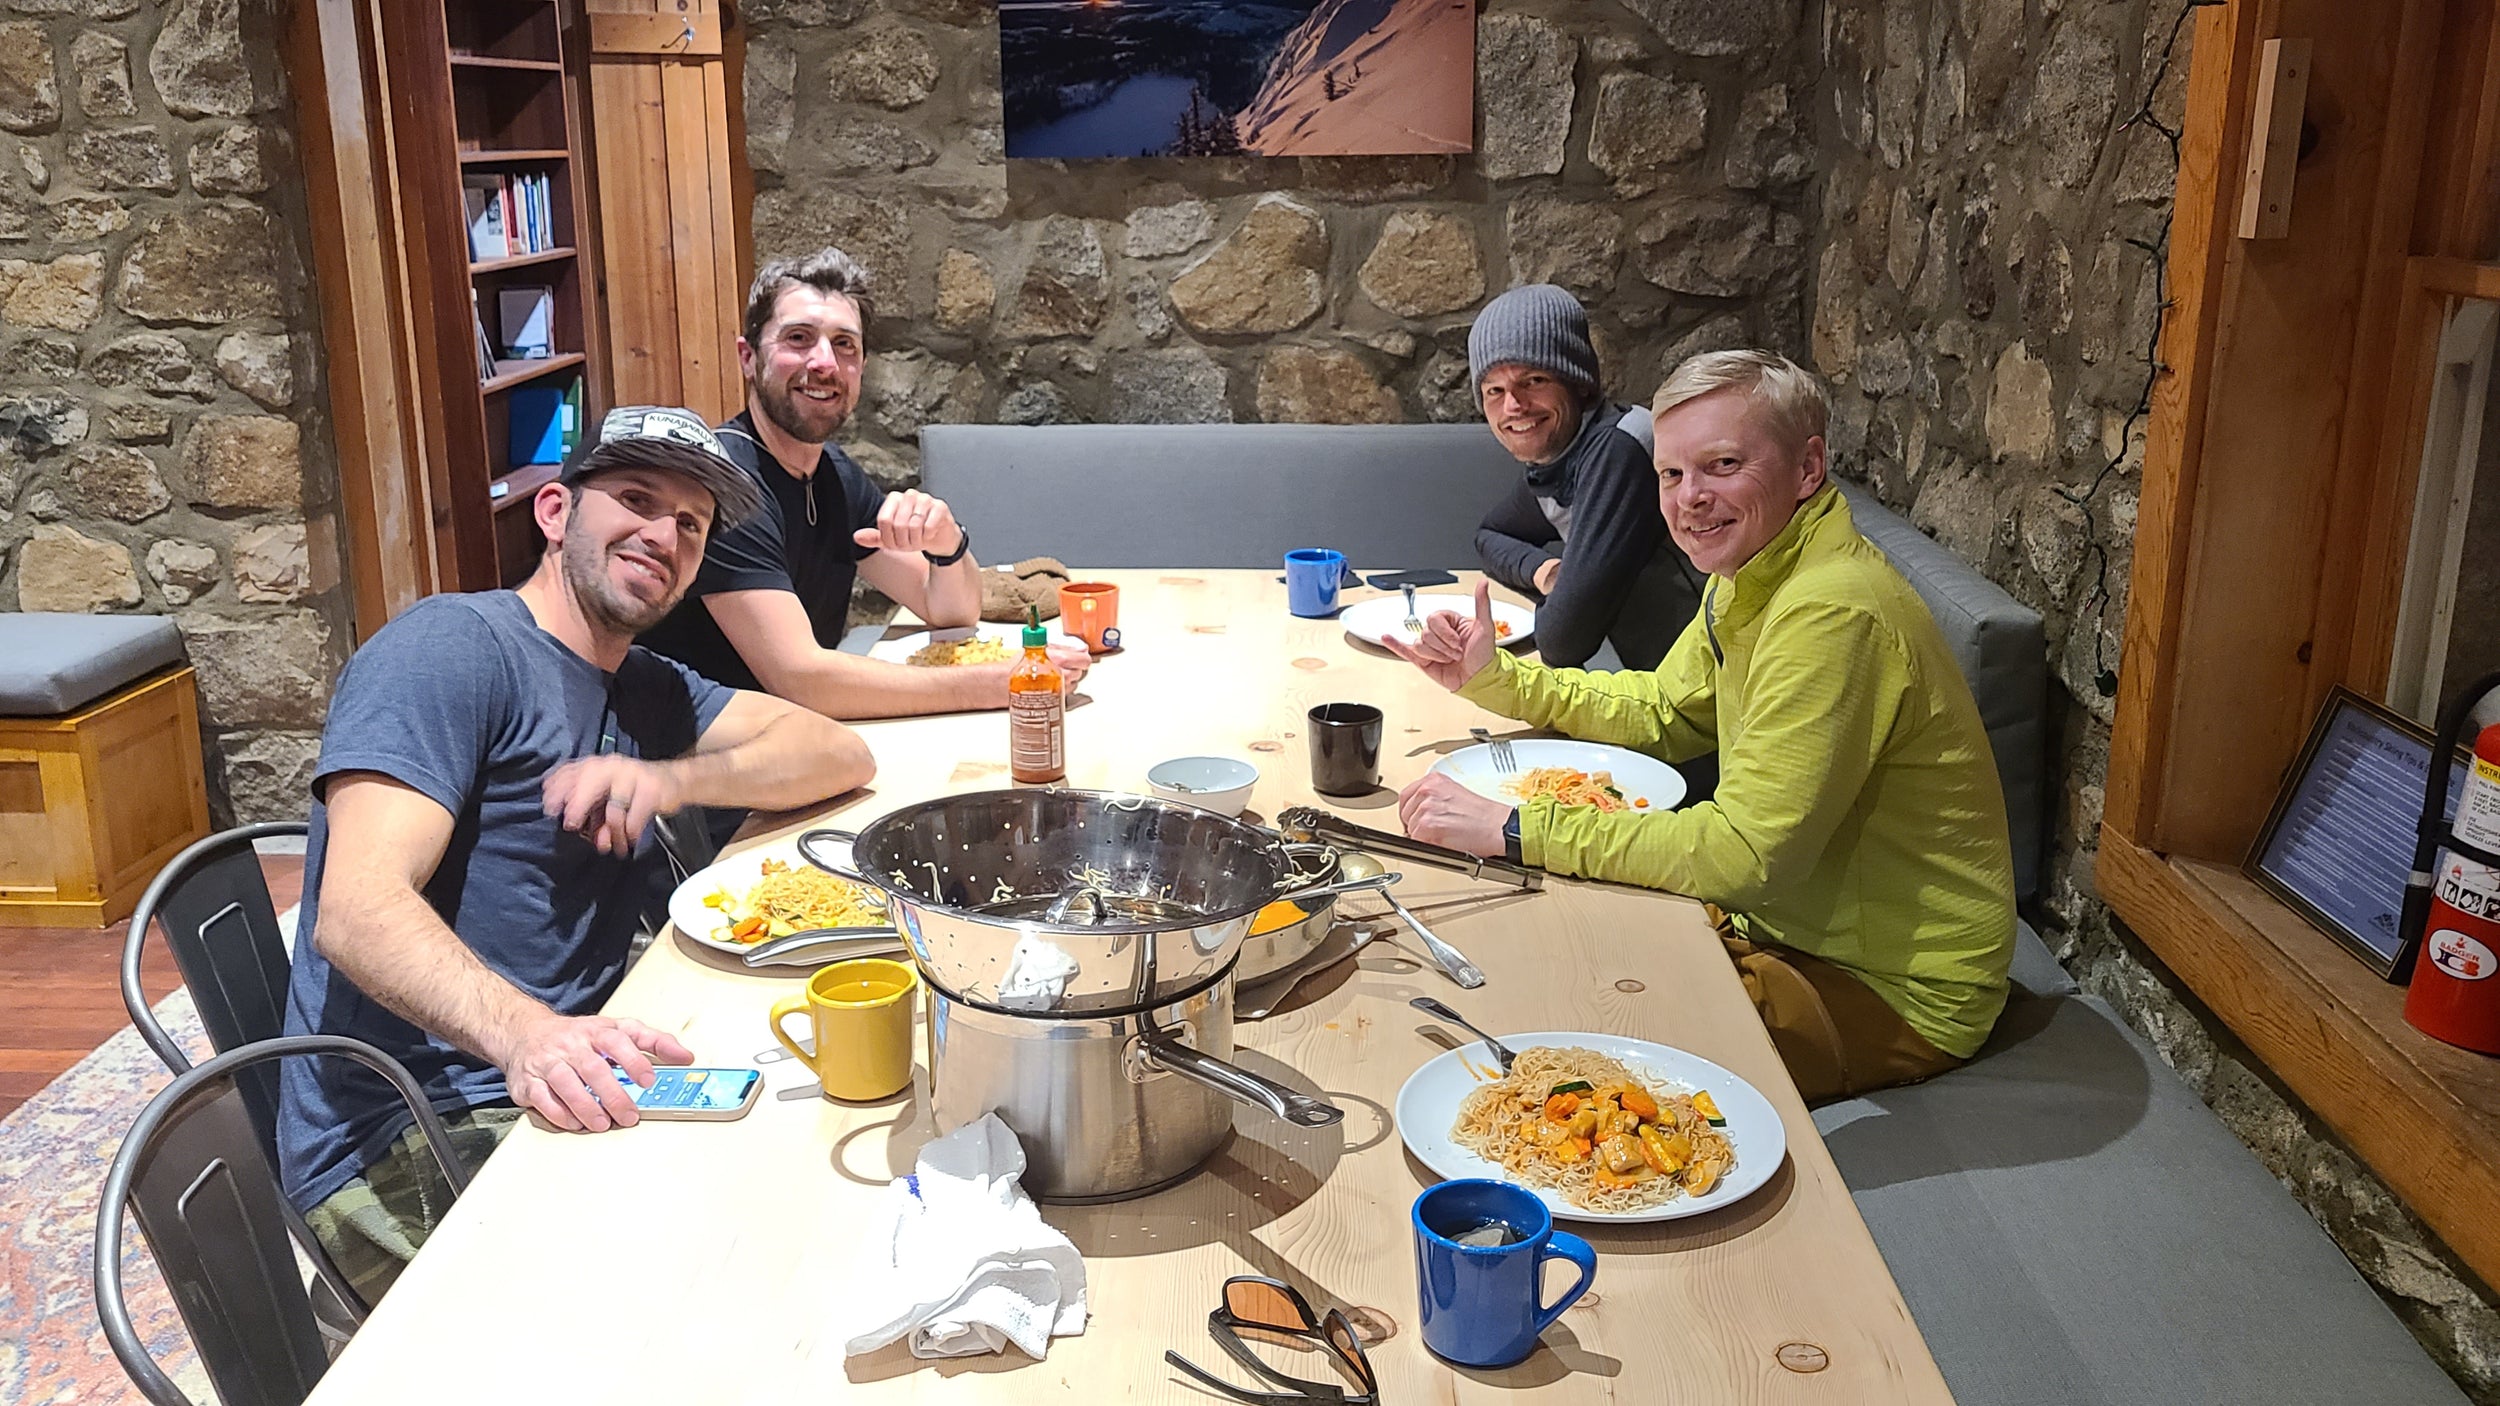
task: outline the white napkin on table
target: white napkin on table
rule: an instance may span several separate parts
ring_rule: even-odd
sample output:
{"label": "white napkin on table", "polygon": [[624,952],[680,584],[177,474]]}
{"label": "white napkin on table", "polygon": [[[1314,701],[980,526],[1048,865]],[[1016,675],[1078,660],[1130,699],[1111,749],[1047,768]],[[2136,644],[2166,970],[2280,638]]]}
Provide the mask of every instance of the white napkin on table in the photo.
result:
{"label": "white napkin on table", "polygon": [[856,1296],[838,1312],[847,1356],[871,1352],[907,1335],[914,1357],[940,1358],[1002,1351],[1010,1342],[1037,1361],[1045,1356],[1049,1337],[1080,1334],[1087,1320],[1084,1262],[1068,1238],[1044,1222],[1017,1180],[1027,1163],[1016,1135],[993,1114],[932,1142],[919,1153],[916,1175],[895,1180],[865,1228],[855,1275]]}

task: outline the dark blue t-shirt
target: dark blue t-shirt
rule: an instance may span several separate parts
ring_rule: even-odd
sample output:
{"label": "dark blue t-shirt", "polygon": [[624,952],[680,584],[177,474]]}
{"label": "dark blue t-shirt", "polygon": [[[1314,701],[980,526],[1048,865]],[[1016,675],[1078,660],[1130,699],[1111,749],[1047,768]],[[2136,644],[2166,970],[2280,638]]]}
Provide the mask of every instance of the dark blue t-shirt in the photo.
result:
{"label": "dark blue t-shirt", "polygon": [[[418,790],[452,814],[453,833],[422,896],[484,964],[527,994],[566,1014],[594,1013],[615,989],[642,918],[665,907],[669,869],[650,831],[629,859],[607,855],[542,812],[541,782],[560,763],[605,751],[660,760],[685,754],[733,697],[733,692],[637,646],[610,676],[542,629],[517,594],[500,591],[422,599],[353,655],[331,701],[320,754],[285,1029],[288,1034],[337,1033],[371,1042],[405,1062],[440,1112],[509,1099],[501,1072],[491,1062],[418,1029],[372,1000],[322,958],[314,942],[326,850],[325,785],[343,772],[377,772]],[[293,1204],[307,1211],[364,1170],[413,1119],[381,1077],[342,1058],[320,1057],[284,1061],[277,1135],[284,1182]]]}

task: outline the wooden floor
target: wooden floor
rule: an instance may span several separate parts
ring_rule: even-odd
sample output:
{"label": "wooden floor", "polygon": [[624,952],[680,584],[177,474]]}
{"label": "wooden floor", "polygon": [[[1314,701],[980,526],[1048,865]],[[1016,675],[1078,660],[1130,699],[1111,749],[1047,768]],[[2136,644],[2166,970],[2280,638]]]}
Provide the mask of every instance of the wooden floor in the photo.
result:
{"label": "wooden floor", "polygon": [[[104,930],[0,927],[0,1117],[7,1114],[129,1022],[119,994],[119,964],[126,922]],[[142,979],[151,1005],[181,984],[161,934],[152,934],[142,961]],[[299,900],[303,861],[301,855],[262,855],[275,906],[282,912]]]}

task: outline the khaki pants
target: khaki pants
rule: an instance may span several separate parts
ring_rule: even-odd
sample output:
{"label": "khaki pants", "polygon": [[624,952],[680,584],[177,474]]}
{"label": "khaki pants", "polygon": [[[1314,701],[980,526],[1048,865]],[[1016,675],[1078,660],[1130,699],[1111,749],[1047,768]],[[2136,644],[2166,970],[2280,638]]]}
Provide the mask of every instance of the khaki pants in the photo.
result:
{"label": "khaki pants", "polygon": [[[364,1173],[315,1206],[305,1219],[336,1265],[369,1304],[378,1302],[442,1219],[454,1197],[419,1129],[412,1123]],[[443,1115],[451,1134],[449,1153],[474,1173],[522,1115],[516,1107],[477,1107]]]}
{"label": "khaki pants", "polygon": [[1727,917],[1713,906],[1711,910],[1725,948],[1804,1101],[1813,1105],[1930,1078],[1965,1062],[1936,1048],[1903,1020],[1872,988],[1838,967],[1788,947],[1738,937]]}

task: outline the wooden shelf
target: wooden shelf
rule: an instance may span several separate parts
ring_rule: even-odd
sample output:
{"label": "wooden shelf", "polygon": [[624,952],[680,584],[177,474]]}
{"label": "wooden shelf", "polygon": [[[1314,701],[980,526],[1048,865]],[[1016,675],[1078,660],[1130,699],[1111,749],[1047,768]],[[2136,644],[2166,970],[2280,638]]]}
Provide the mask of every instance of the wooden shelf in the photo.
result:
{"label": "wooden shelf", "polygon": [[564,67],[560,61],[504,58],[479,55],[455,53],[449,56],[449,61],[454,69],[504,70],[561,73]]}
{"label": "wooden shelf", "polygon": [[564,369],[583,366],[587,358],[580,352],[568,352],[541,359],[498,359],[495,363],[498,375],[481,383],[481,394],[491,395],[556,373]]}
{"label": "wooden shelf", "polygon": [[2229,866],[2153,853],[2105,826],[2095,874],[2103,894],[2121,919],[2302,1103],[2310,1107],[2485,1282],[2500,1282],[2500,1221],[2487,1211],[2500,1197],[2500,1061],[2433,1040],[2403,1021],[2404,990],[2376,978],[2332,940]]}
{"label": "wooden shelf", "polygon": [[571,152],[562,148],[542,148],[536,149],[486,150],[462,151],[458,158],[462,166],[534,162],[564,162],[570,160]]}
{"label": "wooden shelf", "polygon": [[529,501],[540,487],[554,479],[562,466],[551,464],[537,464],[520,467],[492,481],[490,496],[493,512],[499,515]]}
{"label": "wooden shelf", "polygon": [[472,275],[490,273],[573,258],[578,251],[569,245],[535,253],[509,256],[503,258],[471,262],[468,269]]}

